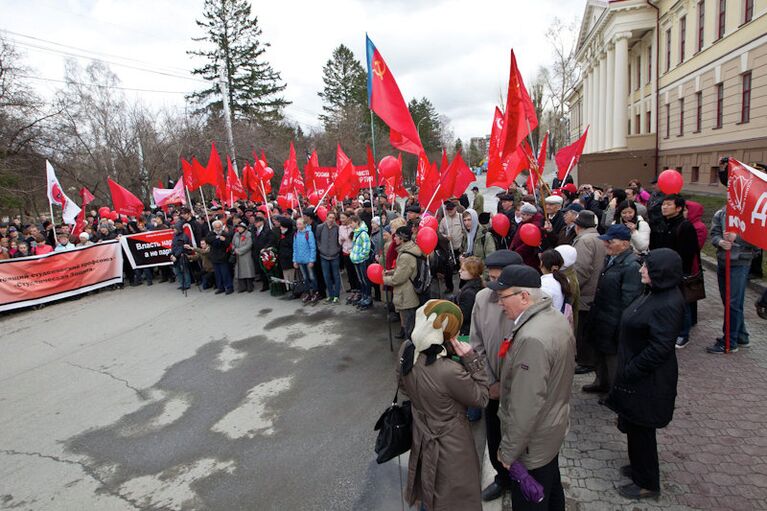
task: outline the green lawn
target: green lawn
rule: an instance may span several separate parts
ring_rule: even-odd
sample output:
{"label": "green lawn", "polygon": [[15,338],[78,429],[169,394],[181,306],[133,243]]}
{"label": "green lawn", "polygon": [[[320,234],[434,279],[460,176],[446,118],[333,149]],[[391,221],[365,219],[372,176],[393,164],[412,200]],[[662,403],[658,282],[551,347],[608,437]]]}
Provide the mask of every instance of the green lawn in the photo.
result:
{"label": "green lawn", "polygon": [[[722,196],[698,195],[685,195],[685,198],[700,203],[704,208],[704,212],[702,220],[710,231],[711,221],[714,213],[724,205],[726,201],[726,197]],[[716,250],[708,240],[702,251],[707,255],[716,258]],[[764,275],[767,275],[767,257],[763,259],[763,271]]]}

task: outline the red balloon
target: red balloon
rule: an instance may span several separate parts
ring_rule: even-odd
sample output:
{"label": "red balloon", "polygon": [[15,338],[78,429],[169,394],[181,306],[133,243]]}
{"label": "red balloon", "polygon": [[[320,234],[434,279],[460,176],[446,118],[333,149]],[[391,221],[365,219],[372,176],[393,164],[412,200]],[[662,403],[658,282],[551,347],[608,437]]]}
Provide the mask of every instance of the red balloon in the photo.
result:
{"label": "red balloon", "polygon": [[115,211],[111,211],[109,214],[109,218],[113,221],[117,220],[119,218],[119,214]]}
{"label": "red balloon", "polygon": [[679,193],[682,190],[684,183],[683,177],[681,173],[673,169],[667,169],[660,173],[658,176],[657,184],[660,191],[668,195]]}
{"label": "red balloon", "polygon": [[274,176],[274,170],[270,167],[265,167],[262,173],[262,179],[268,181]]}
{"label": "red balloon", "polygon": [[520,238],[526,245],[536,247],[540,245],[541,239],[541,232],[539,228],[535,225],[530,223],[525,223],[520,228]]}
{"label": "red balloon", "polygon": [[265,205],[260,205],[257,209],[265,215],[267,215],[268,211],[268,207]]}
{"label": "red balloon", "polygon": [[423,217],[420,223],[420,227],[428,227],[432,229],[436,232],[438,228],[438,223],[435,217],[431,216],[426,216],[424,217]]}
{"label": "red balloon", "polygon": [[315,213],[320,220],[324,222],[326,220],[328,212],[326,208],[324,206],[320,206],[316,208]]}
{"label": "red balloon", "polygon": [[505,214],[500,213],[493,215],[491,223],[493,231],[500,235],[502,237],[506,237],[510,229],[510,222],[508,218]]}
{"label": "red balloon", "polygon": [[315,190],[308,195],[308,199],[310,203],[310,204],[315,205],[319,202],[320,196]]}
{"label": "red balloon", "polygon": [[432,228],[423,226],[425,227],[420,228],[416,237],[416,243],[421,250],[426,255],[432,254],[437,245],[438,239],[436,231]]}
{"label": "red balloon", "polygon": [[110,213],[110,209],[108,207],[104,206],[98,209],[98,213],[99,217],[104,218],[108,218]]}
{"label": "red balloon", "polygon": [[395,158],[392,156],[384,156],[379,163],[379,169],[384,178],[389,178],[393,177],[397,175],[401,172],[401,167],[397,158]]}
{"label": "red balloon", "polygon": [[367,271],[367,276],[370,281],[376,284],[383,284],[383,267],[379,264],[375,263],[368,266]]}

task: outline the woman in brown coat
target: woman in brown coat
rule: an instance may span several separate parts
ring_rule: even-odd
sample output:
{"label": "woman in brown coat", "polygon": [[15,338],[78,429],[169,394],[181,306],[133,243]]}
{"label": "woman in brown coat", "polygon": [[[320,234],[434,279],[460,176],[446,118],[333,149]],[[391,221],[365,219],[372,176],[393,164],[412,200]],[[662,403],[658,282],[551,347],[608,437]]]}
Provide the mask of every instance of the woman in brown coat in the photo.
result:
{"label": "woman in brown coat", "polygon": [[[411,506],[420,500],[422,508],[431,511],[459,509],[463,511],[481,510],[480,465],[466,413],[467,407],[484,407],[488,401],[488,388],[484,360],[466,343],[459,342],[456,338],[462,323],[462,314],[457,305],[445,300],[430,300],[416,312],[416,324],[410,341],[403,344],[400,350],[400,363],[397,370],[400,384],[411,400],[413,416],[413,437],[410,451],[406,499]],[[459,357],[460,362],[453,359],[452,355]]]}

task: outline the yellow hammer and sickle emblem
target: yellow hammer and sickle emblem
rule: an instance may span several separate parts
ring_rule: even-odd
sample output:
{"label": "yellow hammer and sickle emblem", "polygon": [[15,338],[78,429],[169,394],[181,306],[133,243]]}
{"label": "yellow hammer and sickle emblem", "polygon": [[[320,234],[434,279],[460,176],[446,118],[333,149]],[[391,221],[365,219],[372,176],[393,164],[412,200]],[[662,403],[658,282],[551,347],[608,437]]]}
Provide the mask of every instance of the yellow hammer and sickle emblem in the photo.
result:
{"label": "yellow hammer and sickle emblem", "polygon": [[386,71],[386,68],[384,63],[380,60],[375,60],[373,64],[373,71],[375,75],[382,79]]}

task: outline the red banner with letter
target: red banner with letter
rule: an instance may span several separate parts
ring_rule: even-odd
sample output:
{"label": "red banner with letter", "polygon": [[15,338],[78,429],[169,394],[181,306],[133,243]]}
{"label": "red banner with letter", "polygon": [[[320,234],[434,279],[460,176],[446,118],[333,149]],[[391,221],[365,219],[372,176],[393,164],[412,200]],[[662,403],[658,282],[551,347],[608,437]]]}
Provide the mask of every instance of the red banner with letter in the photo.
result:
{"label": "red banner with letter", "polygon": [[34,256],[0,261],[0,312],[39,304],[85,293],[103,287],[122,282],[122,252],[118,241],[108,241],[85,247]]}
{"label": "red banner with letter", "polygon": [[767,174],[753,168],[730,157],[727,202],[727,220],[725,228],[726,232],[735,232],[747,242],[767,250]]}

